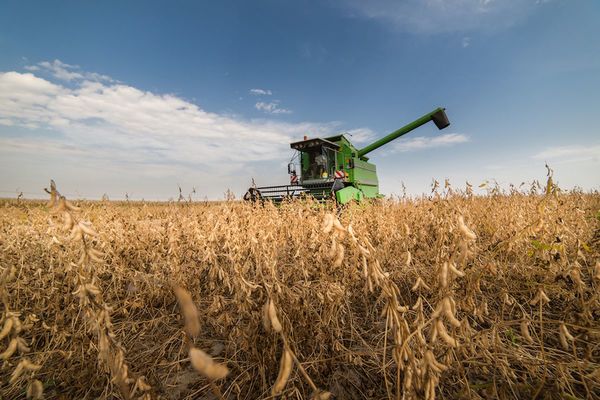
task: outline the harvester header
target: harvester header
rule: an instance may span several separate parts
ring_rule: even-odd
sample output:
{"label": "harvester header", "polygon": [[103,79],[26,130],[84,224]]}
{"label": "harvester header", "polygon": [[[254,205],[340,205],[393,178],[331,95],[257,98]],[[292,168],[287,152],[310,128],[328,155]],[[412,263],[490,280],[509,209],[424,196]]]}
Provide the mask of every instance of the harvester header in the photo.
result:
{"label": "harvester header", "polygon": [[323,138],[313,138],[291,143],[290,147],[297,151],[288,165],[288,173],[290,177],[290,185],[259,187],[251,187],[243,198],[247,200],[269,199],[278,202],[285,199],[306,195],[322,200],[333,198],[339,203],[344,204],[353,200],[360,201],[366,198],[378,198],[383,196],[379,193],[378,179],[375,165],[368,162],[367,154],[432,120],[439,130],[446,128],[450,124],[443,108],[438,108],[425,115],[361,149],[357,149],[344,134]]}

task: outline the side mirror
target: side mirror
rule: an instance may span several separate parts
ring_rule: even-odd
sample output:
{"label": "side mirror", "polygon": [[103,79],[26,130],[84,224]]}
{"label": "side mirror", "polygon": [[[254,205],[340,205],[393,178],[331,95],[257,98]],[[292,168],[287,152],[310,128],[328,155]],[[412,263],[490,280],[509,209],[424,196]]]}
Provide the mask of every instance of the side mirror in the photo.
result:
{"label": "side mirror", "polygon": [[293,163],[289,163],[287,167],[288,171],[288,174],[295,174],[296,172],[295,167]]}

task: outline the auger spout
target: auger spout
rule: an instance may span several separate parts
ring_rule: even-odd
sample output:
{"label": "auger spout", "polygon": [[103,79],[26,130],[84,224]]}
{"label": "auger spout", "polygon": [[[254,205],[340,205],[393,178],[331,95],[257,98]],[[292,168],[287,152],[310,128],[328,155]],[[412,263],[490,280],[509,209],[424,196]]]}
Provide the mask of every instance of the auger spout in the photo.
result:
{"label": "auger spout", "polygon": [[408,124],[401,128],[357,151],[356,156],[361,157],[382,146],[394,140],[430,121],[433,121],[440,130],[445,128],[450,124],[445,112],[445,108],[438,108],[433,111]]}

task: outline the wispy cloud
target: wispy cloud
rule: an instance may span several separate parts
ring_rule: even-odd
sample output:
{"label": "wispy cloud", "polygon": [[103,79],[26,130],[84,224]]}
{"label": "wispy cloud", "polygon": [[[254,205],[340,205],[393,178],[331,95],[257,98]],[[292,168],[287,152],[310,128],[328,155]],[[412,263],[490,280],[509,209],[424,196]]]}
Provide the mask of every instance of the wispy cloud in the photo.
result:
{"label": "wispy cloud", "polygon": [[356,0],[339,0],[340,4],[350,11],[351,15],[381,20],[398,29],[416,33],[423,33],[427,34],[445,32],[455,32],[477,30],[495,30],[509,27],[524,19],[537,7],[542,6],[545,1],[535,0],[405,0],[372,0],[368,1]]}
{"label": "wispy cloud", "polygon": [[461,44],[463,48],[465,48],[469,46],[471,42],[471,38],[467,36],[466,36],[462,38]]}
{"label": "wispy cloud", "polygon": [[[12,146],[0,146],[1,153],[36,149],[41,152],[51,148],[56,153],[69,149],[69,154],[73,154],[73,149],[79,149],[90,157],[102,156],[132,163],[167,163],[220,169],[223,164],[238,165],[255,161],[273,160],[281,157],[290,141],[305,134],[316,135],[334,134],[338,123],[288,123],[270,120],[254,120],[206,111],[197,105],[170,94],[157,94],[120,83],[87,80],[88,73],[78,72],[82,77],[61,76],[65,79],[71,78],[69,87],[29,73],[11,72],[0,73],[0,123],[4,128],[4,136],[13,128],[27,128],[44,137],[42,142],[30,135],[11,135]],[[279,107],[277,103],[256,107],[272,114],[290,113]]]}
{"label": "wispy cloud", "polygon": [[299,52],[301,57],[305,59],[310,60],[316,63],[322,63],[328,58],[329,52],[321,43],[304,42],[299,44]]}
{"label": "wispy cloud", "polygon": [[350,130],[347,133],[349,134],[350,138],[353,143],[366,143],[375,140],[376,136],[375,132],[368,128],[358,128]]}
{"label": "wispy cloud", "polygon": [[257,102],[254,107],[258,110],[262,111],[269,114],[290,114],[293,112],[292,111],[288,109],[282,108],[279,106],[280,101],[275,101],[271,102]]}
{"label": "wispy cloud", "polygon": [[86,80],[98,81],[115,82],[110,77],[102,74],[86,72],[82,71],[78,65],[73,65],[61,62],[60,60],[55,60],[51,62],[47,61],[41,62],[35,65],[30,65],[25,67],[26,70],[34,72],[48,72],[54,77],[63,81]]}
{"label": "wispy cloud", "polygon": [[463,134],[452,133],[450,134],[444,134],[433,137],[413,137],[409,139],[401,139],[392,146],[392,151],[399,152],[408,152],[428,149],[440,147],[446,147],[458,144],[469,142],[469,137]]}
{"label": "wispy cloud", "polygon": [[268,96],[272,95],[272,91],[268,89],[267,89],[254,88],[249,90],[249,93],[253,95],[268,95]]}
{"label": "wispy cloud", "polygon": [[549,147],[532,156],[533,159],[559,163],[590,161],[600,161],[600,145],[596,144],[587,146],[579,145],[573,145]]}

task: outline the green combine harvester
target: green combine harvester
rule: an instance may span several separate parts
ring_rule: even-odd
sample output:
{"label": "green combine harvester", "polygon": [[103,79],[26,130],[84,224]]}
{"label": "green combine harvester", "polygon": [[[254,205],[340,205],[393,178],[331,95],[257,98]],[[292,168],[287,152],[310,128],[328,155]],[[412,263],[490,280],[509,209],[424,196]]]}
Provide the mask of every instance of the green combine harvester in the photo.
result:
{"label": "green combine harvester", "polygon": [[[245,200],[255,201],[268,200],[278,203],[286,199],[304,196],[311,196],[318,200],[334,199],[340,204],[345,204],[351,201],[383,197],[379,192],[379,186],[375,165],[368,162],[367,154],[380,147],[402,136],[428,122],[433,121],[439,130],[444,129],[450,124],[443,107],[437,109],[361,149],[357,149],[343,134],[325,138],[316,138],[310,139],[306,137],[301,141],[291,143],[290,147],[297,151],[288,166],[288,173],[290,177],[290,185],[255,187],[250,187],[244,196]],[[296,168],[301,167],[299,176]]]}

